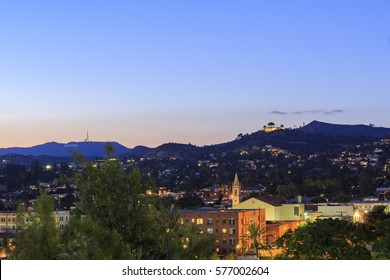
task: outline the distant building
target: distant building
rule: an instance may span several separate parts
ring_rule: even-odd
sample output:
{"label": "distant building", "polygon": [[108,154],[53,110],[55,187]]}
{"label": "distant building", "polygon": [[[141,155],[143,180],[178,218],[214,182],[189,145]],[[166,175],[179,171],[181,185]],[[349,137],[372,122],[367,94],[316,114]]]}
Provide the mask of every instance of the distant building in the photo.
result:
{"label": "distant building", "polygon": [[217,210],[213,208],[202,208],[194,210],[179,210],[179,223],[183,226],[193,224],[198,226],[201,233],[201,237],[212,236],[214,237],[213,249],[218,254],[241,253],[243,245],[242,236],[248,233],[247,232],[248,226],[252,224],[257,225],[264,229],[266,228],[265,211],[264,209],[243,210]]}
{"label": "distant building", "polygon": [[380,201],[379,200],[373,201],[365,200],[367,201],[357,201],[353,202],[353,206],[354,206],[356,212],[360,214],[365,214],[371,212],[375,206],[384,206],[385,208],[385,212],[390,212],[390,200],[386,200]]}
{"label": "distant building", "polygon": [[[17,228],[16,218],[17,214],[16,211],[4,211],[0,212],[0,232],[16,232]],[[66,225],[70,224],[69,223],[70,215],[70,211],[54,211],[53,214],[54,219],[58,228],[64,229]]]}
{"label": "distant building", "polygon": [[313,221],[323,219],[335,219],[351,221],[353,220],[354,212],[354,208],[352,204],[319,204],[315,205],[306,205],[305,220],[309,221]]}
{"label": "distant building", "polygon": [[0,212],[0,232],[15,232],[16,230],[16,211],[4,211]]}
{"label": "distant building", "polygon": [[279,130],[283,130],[285,129],[283,125],[279,126],[276,126],[275,123],[271,122],[269,123],[265,126],[263,127],[263,131],[268,133],[271,132]]}

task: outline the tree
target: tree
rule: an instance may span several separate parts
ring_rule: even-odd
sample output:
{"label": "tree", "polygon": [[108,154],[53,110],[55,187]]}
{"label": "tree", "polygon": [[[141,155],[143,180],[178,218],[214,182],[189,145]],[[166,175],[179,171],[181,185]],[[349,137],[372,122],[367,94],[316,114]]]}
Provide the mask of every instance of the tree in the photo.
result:
{"label": "tree", "polygon": [[195,193],[189,194],[191,193],[186,193],[183,197],[178,200],[177,203],[178,206],[183,209],[193,209],[202,207],[204,204],[203,200]]}
{"label": "tree", "polygon": [[242,235],[243,251],[243,253],[247,253],[251,251],[255,251],[258,259],[262,257],[260,252],[265,249],[271,255],[272,255],[271,250],[267,243],[266,237],[266,233],[265,228],[262,228],[260,224],[258,225],[252,224],[248,226],[247,231],[246,233]]}
{"label": "tree", "polygon": [[134,259],[131,249],[128,244],[124,241],[121,235],[115,230],[110,230],[101,226],[100,224],[87,218],[80,219],[75,218],[70,221],[69,225],[65,230],[63,237],[63,244],[64,249],[60,259],[85,260],[109,260]]}
{"label": "tree", "polygon": [[378,244],[377,242],[378,248],[378,254],[377,258],[380,259],[385,259],[389,260],[390,258],[390,217],[379,223],[377,229],[379,238],[378,239]]}
{"label": "tree", "polygon": [[159,197],[146,195],[141,173],[139,167],[134,167],[129,175],[123,168],[119,160],[108,157],[100,167],[95,167],[92,163],[84,162],[82,172],[78,175],[77,182],[79,193],[80,202],[78,206],[79,210],[88,218],[99,223],[101,227],[111,231],[117,231],[132,250],[132,257],[139,259],[171,259],[176,258],[173,253],[177,249],[168,249],[178,247],[180,240],[177,230],[174,225],[177,225],[177,216],[170,212],[163,205]]}
{"label": "tree", "polygon": [[54,208],[54,204],[51,198],[46,191],[41,190],[37,202],[36,211],[29,214],[23,206],[18,206],[17,221],[17,225],[18,231],[15,238],[14,245],[15,246],[14,250],[10,252],[10,257],[13,259],[44,259],[49,260],[54,259],[58,259],[62,249],[61,246],[61,233],[59,228],[57,228],[53,215]]}
{"label": "tree", "polygon": [[364,235],[359,239],[359,231],[354,224],[339,220],[326,219],[310,223],[295,230],[294,232],[288,231],[280,238],[277,241],[278,246],[283,248],[283,253],[278,257],[286,259],[319,260],[320,259],[372,259],[369,252],[366,248],[367,240]]}
{"label": "tree", "polygon": [[184,249],[183,253],[181,257],[183,259],[212,259],[214,256],[212,248],[213,241],[213,237],[211,236],[205,238],[201,236],[201,229],[197,225],[193,224],[189,224],[181,228],[182,244]]}

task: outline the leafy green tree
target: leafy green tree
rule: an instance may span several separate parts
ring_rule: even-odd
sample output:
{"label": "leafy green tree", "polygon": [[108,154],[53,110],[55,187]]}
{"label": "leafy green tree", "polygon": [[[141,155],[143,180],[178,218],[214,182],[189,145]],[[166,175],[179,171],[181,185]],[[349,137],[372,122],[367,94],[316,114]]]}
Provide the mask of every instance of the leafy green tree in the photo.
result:
{"label": "leafy green tree", "polygon": [[120,234],[115,230],[110,230],[101,226],[100,224],[87,218],[75,218],[70,221],[69,225],[65,230],[63,237],[63,244],[64,249],[60,259],[85,260],[107,260],[134,259],[130,246],[125,242]]}
{"label": "leafy green tree", "polygon": [[385,259],[389,260],[390,258],[390,218],[388,218],[383,221],[379,223],[377,229],[378,235],[379,237],[377,242],[378,248],[378,254],[377,258],[380,259]]}
{"label": "leafy green tree", "polygon": [[300,259],[307,260],[330,259],[372,259],[369,252],[366,248],[367,240],[364,235],[359,239],[359,232],[354,224],[349,223],[345,221],[339,220],[326,219],[310,223],[295,230],[294,232],[288,231],[280,238],[277,241],[278,246],[283,248],[283,253],[278,257],[286,259]]}
{"label": "leafy green tree", "polygon": [[177,224],[177,217],[164,208],[159,197],[152,197],[145,194],[146,189],[142,181],[142,177],[139,167],[134,167],[129,175],[123,168],[119,160],[108,157],[102,166],[98,167],[94,167],[92,163],[84,162],[84,167],[77,180],[80,201],[79,210],[90,219],[96,221],[103,227],[111,231],[116,230],[130,247],[135,258],[144,259],[171,259],[176,257],[171,254],[177,250],[169,248],[177,248],[180,240],[177,230],[174,225]]}
{"label": "leafy green tree", "polygon": [[36,211],[29,214],[23,206],[19,206],[17,216],[17,226],[19,231],[17,232],[14,243],[15,249],[9,253],[12,259],[44,259],[48,260],[53,259],[58,259],[62,249],[61,244],[61,231],[57,227],[53,216],[54,204],[51,198],[46,191],[41,190],[37,202]]}

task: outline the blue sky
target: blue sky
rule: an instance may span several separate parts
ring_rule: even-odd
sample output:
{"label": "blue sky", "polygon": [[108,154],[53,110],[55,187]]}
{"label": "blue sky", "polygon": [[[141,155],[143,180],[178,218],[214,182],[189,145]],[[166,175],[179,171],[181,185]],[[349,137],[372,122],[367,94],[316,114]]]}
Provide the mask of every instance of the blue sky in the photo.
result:
{"label": "blue sky", "polygon": [[27,146],[49,141],[65,142],[84,139],[88,128],[92,140],[102,141],[114,140],[130,147],[137,145],[156,146],[165,142],[189,142],[201,145],[217,143],[234,139],[237,134],[257,131],[270,121],[290,127],[299,126],[314,120],[337,123],[364,123],[390,127],[390,30],[390,1],[244,1],[146,1],[16,1],[0,1],[0,147]]}

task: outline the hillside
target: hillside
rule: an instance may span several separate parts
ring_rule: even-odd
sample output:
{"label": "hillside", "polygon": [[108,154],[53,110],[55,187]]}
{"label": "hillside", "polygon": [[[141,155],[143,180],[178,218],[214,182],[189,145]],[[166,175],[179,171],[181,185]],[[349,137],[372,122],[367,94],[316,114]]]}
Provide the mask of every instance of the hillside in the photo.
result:
{"label": "hillside", "polygon": [[18,147],[8,148],[0,148],[0,156],[2,155],[13,154],[31,156],[40,156],[67,157],[72,157],[72,152],[74,151],[82,154],[87,157],[101,157],[105,155],[105,145],[110,144],[114,146],[115,152],[118,156],[131,151],[132,150],[116,142],[70,142],[66,144],[62,143],[52,142],[47,143],[31,147],[23,148]]}
{"label": "hillside", "polygon": [[[188,160],[196,160],[206,157],[211,154],[220,154],[238,150],[250,150],[267,146],[278,147],[299,154],[309,154],[322,153],[337,149],[342,145],[351,144],[357,144],[368,139],[378,139],[390,136],[390,128],[376,127],[365,125],[349,125],[333,124],[316,121],[314,121],[303,127],[298,129],[279,130],[270,133],[266,133],[261,130],[250,134],[241,135],[236,139],[232,141],[219,144],[200,147],[189,144],[168,143],[155,148],[151,148],[144,146],[137,146],[132,150],[116,142],[110,142],[108,143],[114,146],[116,156],[125,157],[140,156],[156,158],[174,158]],[[71,152],[74,151],[82,154],[87,157],[101,157],[105,155],[105,147],[107,142],[72,142],[65,144],[53,142],[43,144],[27,148],[0,148],[0,156],[12,154],[14,155],[64,157],[71,158]]]}
{"label": "hillside", "polygon": [[305,126],[299,129],[302,131],[314,134],[321,134],[334,137],[338,136],[353,137],[366,137],[370,138],[379,137],[385,137],[390,136],[390,128],[376,127],[368,125],[353,125],[333,124],[316,121],[312,121],[312,122]]}

